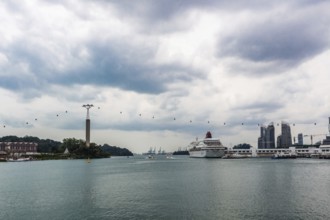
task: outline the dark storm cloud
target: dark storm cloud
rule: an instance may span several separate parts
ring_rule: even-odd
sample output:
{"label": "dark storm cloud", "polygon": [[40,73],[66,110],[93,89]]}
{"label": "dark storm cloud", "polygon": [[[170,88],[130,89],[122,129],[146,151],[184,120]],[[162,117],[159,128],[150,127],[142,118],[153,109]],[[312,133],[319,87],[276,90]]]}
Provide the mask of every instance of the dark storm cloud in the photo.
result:
{"label": "dark storm cloud", "polygon": [[49,62],[46,60],[48,56],[43,56],[45,52],[35,50],[27,46],[30,43],[26,41],[24,42],[18,42],[11,47],[7,49],[2,50],[1,52],[5,53],[8,58],[9,63],[4,67],[1,70],[4,75],[1,78],[0,82],[0,86],[7,89],[17,91],[24,91],[24,96],[28,96],[30,89],[33,90],[42,88],[44,80],[51,71],[52,71],[49,66]]}
{"label": "dark storm cloud", "polygon": [[[6,67],[1,69],[3,74],[0,86],[12,90],[24,91],[25,95],[35,96],[37,91],[41,94],[52,84],[71,86],[72,85],[94,85],[102,87],[115,87],[125,90],[135,91],[141,93],[159,94],[167,90],[169,85],[178,81],[190,82],[201,75],[190,67],[179,63],[161,64],[156,64],[152,61],[157,49],[157,45],[148,48],[143,45],[139,46],[130,46],[126,39],[120,42],[107,40],[100,43],[97,36],[89,36],[90,42],[83,42],[78,46],[54,41],[49,43],[53,46],[63,44],[63,50],[48,51],[47,46],[39,45],[39,41],[52,41],[51,35],[49,40],[46,31],[40,30],[44,38],[32,39],[28,32],[25,38],[16,39],[4,48],[0,48],[0,52],[6,54],[10,63]],[[328,46],[329,26],[328,19],[324,19],[323,13],[310,13],[307,17],[302,12],[296,20],[292,18],[286,20],[282,18],[267,19],[263,22],[253,23],[238,32],[228,33],[226,37],[220,40],[218,54],[221,58],[229,56],[235,56],[255,63],[270,62],[275,62],[284,69],[288,66],[296,65],[304,60],[321,52]],[[124,20],[128,17],[143,21],[139,25],[145,29],[153,29],[163,21],[170,21],[169,29],[175,16],[191,9],[198,9],[216,11],[227,11],[234,12],[242,10],[259,11],[266,10],[286,1],[236,1],[194,0],[169,1],[165,0],[153,1],[149,0],[135,1],[126,0],[118,1],[88,1],[97,4],[105,4],[116,8]],[[61,52],[61,56],[75,57],[79,65],[72,64],[69,68],[63,69],[58,68],[59,59],[56,52]],[[87,60],[80,60],[74,48],[82,46],[88,49],[90,56]],[[47,1],[56,4],[62,4],[74,13],[74,2]],[[7,3],[8,10],[24,12],[18,4]],[[289,1],[290,7],[300,7],[296,1]],[[16,74],[22,71],[21,65],[25,66],[26,74]],[[304,7],[308,7],[309,1],[300,2]],[[316,4],[323,1],[312,1]],[[34,91],[29,94],[28,89]]]}
{"label": "dark storm cloud", "polygon": [[[188,67],[173,63],[166,65],[158,64],[153,64],[152,60],[155,53],[153,49],[125,45],[125,42],[112,42],[108,41],[101,43],[90,42],[85,44],[90,54],[89,60],[79,60],[77,52],[72,48],[69,52],[80,63],[76,67],[73,63],[71,68],[61,71],[56,65],[56,58],[50,54],[45,53],[32,47],[27,47],[28,42],[24,41],[16,44],[11,50],[6,52],[11,63],[6,70],[7,75],[3,76],[0,82],[0,86],[11,90],[24,91],[26,92],[30,89],[40,89],[40,94],[42,94],[42,90],[47,90],[49,84],[55,84],[68,86],[75,85],[94,85],[102,87],[116,87],[124,90],[135,91],[139,93],[143,93],[158,94],[166,91],[168,84],[180,81],[190,81],[197,77],[201,77],[196,72]],[[23,64],[27,73],[14,75],[9,73],[14,72],[18,73],[23,70],[18,67]],[[30,95],[36,95],[34,92]]]}
{"label": "dark storm cloud", "polygon": [[114,5],[120,12],[122,14],[126,16],[131,16],[144,21],[147,23],[157,23],[172,19],[174,17],[184,13],[189,10],[196,9],[219,13],[226,12],[234,13],[240,11],[255,11],[256,13],[284,5],[288,5],[293,8],[306,7],[328,2],[325,0],[314,0],[316,1],[306,0],[299,1],[293,0],[281,0],[275,1],[253,0],[252,1],[240,0],[231,1],[225,0],[156,0],[158,1],[150,0],[142,0],[138,1],[124,0],[119,1],[115,0],[99,0],[97,1],[107,5]]}
{"label": "dark storm cloud", "polygon": [[249,8],[256,10],[262,8],[269,7],[278,4],[278,2],[265,1],[261,0],[248,1],[242,0],[235,1],[219,0],[178,0],[174,1],[164,0],[159,0],[155,1],[151,0],[131,1],[132,0],[112,1],[99,1],[108,4],[114,4],[120,11],[126,12],[130,12],[128,15],[138,16],[150,22],[169,19],[174,16],[181,14],[188,10],[192,9],[215,10],[224,10],[234,11]]}
{"label": "dark storm cloud", "polygon": [[137,24],[136,29],[141,32],[155,34],[185,31],[191,27],[190,23],[186,21],[186,13],[193,10],[197,10],[212,13],[222,14],[223,13],[236,13],[242,10],[247,10],[258,11],[267,8],[271,8],[277,5],[280,1],[273,2],[271,1],[257,0],[251,1],[239,0],[235,1],[219,0],[171,0],[173,1],[165,0],[159,0],[155,1],[151,0],[144,0],[138,1],[124,0],[120,1],[112,0],[113,1],[105,0],[99,0],[99,2],[113,6],[117,9],[118,16],[125,20],[133,20]]}
{"label": "dark storm cloud", "polygon": [[[68,42],[59,41],[53,34],[40,29],[39,24],[26,24],[22,30],[26,35],[25,37],[13,38],[11,43],[0,48],[0,53],[5,54],[9,61],[5,67],[1,66],[2,76],[0,83],[0,87],[16,91],[24,92],[23,96],[27,96],[35,97],[38,90],[40,94],[47,91],[52,84],[69,86],[74,85],[94,85],[102,87],[116,87],[125,90],[134,91],[142,93],[158,94],[164,92],[169,84],[178,81],[189,81],[198,76],[196,72],[190,68],[179,63],[157,64],[153,61],[157,48],[158,47],[148,48],[143,45],[139,46],[130,46],[129,39],[123,39],[119,42],[114,42],[110,40],[99,42],[99,36],[90,36],[91,42],[81,42],[79,46],[75,43],[72,45]],[[24,12],[28,10],[27,5],[19,5],[8,2],[3,3],[11,13],[21,13],[24,18]],[[80,59],[77,50],[84,47],[88,48],[91,57],[86,60]],[[60,68],[63,56],[69,62],[73,62],[70,66],[63,69]],[[67,9],[74,12],[73,3],[61,2],[66,7],[73,7]],[[27,31],[33,29],[39,33],[33,32],[32,35]],[[51,3],[60,4],[60,2],[48,1]],[[135,39],[133,35],[131,39]]]}
{"label": "dark storm cloud", "polygon": [[125,90],[135,91],[141,93],[157,94],[166,91],[167,85],[176,81],[189,81],[196,77],[198,77],[196,72],[178,64],[161,65],[152,64],[152,59],[154,55],[154,51],[143,48],[133,48],[125,45],[115,46],[106,43],[102,44],[94,44],[94,43],[88,46],[91,57],[87,64],[80,68],[75,69],[62,77],[56,78],[53,80],[57,83],[62,84],[74,84],[107,86],[116,87]]}
{"label": "dark storm cloud", "polygon": [[303,60],[319,53],[326,49],[329,43],[328,38],[328,27],[324,26],[317,27],[313,24],[296,23],[292,24],[272,24],[272,22],[268,22],[250,28],[244,32],[236,35],[228,37],[221,42],[220,54],[227,56],[237,56],[249,60],[257,62],[278,61],[282,61],[293,65],[299,63]]}
{"label": "dark storm cloud", "polygon": [[[269,63],[270,71],[275,70],[282,71],[300,64],[306,60],[315,56],[323,52],[329,48],[330,24],[330,17],[327,12],[320,8],[312,6],[310,8],[301,8],[301,11],[292,9],[286,11],[267,18],[261,17],[262,21],[253,22],[237,31],[228,35],[219,41],[218,50],[219,57],[237,57],[250,62],[258,64],[263,63]],[[262,66],[263,71],[258,71],[265,73],[265,66]]]}
{"label": "dark storm cloud", "polygon": [[[237,27],[236,32],[228,33],[221,33],[222,37],[219,41],[217,55],[221,58],[228,57],[238,57],[253,64],[247,68],[256,75],[281,72],[298,65],[308,59],[315,56],[329,48],[329,36],[330,18],[329,14],[325,8],[329,7],[329,3],[323,0],[311,1],[306,0],[302,1],[263,1],[259,0],[251,1],[238,1],[194,0],[168,1],[166,0],[152,1],[147,0],[135,2],[125,1],[106,1],[107,3],[115,5],[123,15],[129,11],[129,15],[141,21],[142,29],[146,31],[152,22],[154,26],[153,30],[171,31],[177,31],[178,28],[184,31],[185,25],[176,26],[173,21],[171,28],[165,23],[171,21],[177,16],[182,14],[192,9],[197,9],[212,12],[216,14],[230,13],[234,16],[243,11],[247,11],[252,14],[259,15],[257,21],[253,20],[245,27]],[[266,13],[278,8],[280,11],[272,16]],[[245,71],[241,67],[237,66],[228,68],[239,71]],[[260,63],[267,63],[267,65],[260,65]]]}

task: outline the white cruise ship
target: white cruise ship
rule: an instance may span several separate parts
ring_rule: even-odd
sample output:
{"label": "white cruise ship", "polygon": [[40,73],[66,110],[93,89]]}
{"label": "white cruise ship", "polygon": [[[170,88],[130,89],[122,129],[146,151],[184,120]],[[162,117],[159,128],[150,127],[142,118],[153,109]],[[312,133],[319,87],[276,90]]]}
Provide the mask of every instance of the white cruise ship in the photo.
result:
{"label": "white cruise ship", "polygon": [[189,144],[188,148],[190,157],[199,158],[222,158],[225,154],[225,148],[222,144],[219,139],[215,138],[212,138],[211,132],[208,131],[204,140],[199,141],[197,140]]}

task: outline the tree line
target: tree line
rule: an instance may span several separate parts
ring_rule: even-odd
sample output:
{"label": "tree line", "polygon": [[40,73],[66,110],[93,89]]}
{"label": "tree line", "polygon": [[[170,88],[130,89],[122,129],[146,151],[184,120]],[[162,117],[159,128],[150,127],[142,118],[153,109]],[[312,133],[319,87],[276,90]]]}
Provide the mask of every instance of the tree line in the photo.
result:
{"label": "tree line", "polygon": [[69,153],[77,157],[86,157],[90,156],[92,158],[100,158],[112,156],[131,156],[134,154],[126,148],[122,148],[105,144],[103,146],[92,143],[90,145],[87,149],[85,141],[74,138],[65,138],[62,142],[56,141],[49,139],[41,139],[37,137],[29,136],[19,137],[12,135],[8,136],[0,137],[0,142],[33,142],[38,144],[37,148],[37,152],[42,153],[51,153],[55,154],[64,153],[65,150],[68,149]]}
{"label": "tree line", "polygon": [[241,144],[239,144],[234,146],[233,149],[250,149],[253,147],[249,144],[245,143]]}

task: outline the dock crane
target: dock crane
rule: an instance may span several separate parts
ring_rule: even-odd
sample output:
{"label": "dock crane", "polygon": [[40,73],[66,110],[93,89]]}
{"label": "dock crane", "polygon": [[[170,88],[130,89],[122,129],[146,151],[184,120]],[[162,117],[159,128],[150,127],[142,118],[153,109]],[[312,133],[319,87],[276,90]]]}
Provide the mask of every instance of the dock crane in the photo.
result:
{"label": "dock crane", "polygon": [[313,145],[313,137],[317,136],[328,135],[326,134],[312,134],[308,135],[304,135],[302,136],[306,137],[310,136],[311,141],[311,145]]}

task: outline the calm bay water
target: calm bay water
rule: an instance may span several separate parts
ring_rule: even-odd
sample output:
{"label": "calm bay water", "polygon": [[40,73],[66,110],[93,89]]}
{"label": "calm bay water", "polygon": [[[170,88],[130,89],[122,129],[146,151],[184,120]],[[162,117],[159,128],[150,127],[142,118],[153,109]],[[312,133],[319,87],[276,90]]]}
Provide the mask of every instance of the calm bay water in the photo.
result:
{"label": "calm bay water", "polygon": [[82,160],[39,161],[16,163],[0,163],[0,219],[122,219],[330,219],[330,160],[297,159],[293,160],[247,159],[228,160],[214,159],[196,159],[185,157],[177,157],[173,159],[159,158],[155,160],[141,158],[117,158],[93,160],[90,164]]}

